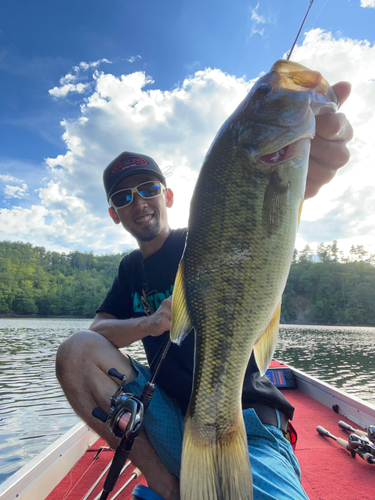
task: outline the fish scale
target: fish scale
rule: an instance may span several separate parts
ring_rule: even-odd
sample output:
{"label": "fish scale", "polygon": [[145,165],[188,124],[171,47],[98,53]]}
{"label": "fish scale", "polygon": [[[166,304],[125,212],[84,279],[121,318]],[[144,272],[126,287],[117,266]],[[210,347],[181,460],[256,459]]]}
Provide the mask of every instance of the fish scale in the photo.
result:
{"label": "fish scale", "polygon": [[291,61],[277,61],[268,74],[258,80],[248,95],[220,129],[204,160],[191,203],[188,233],[184,254],[180,263],[173,294],[171,340],[180,344],[192,327],[195,331],[195,364],[192,394],[185,421],[181,474],[181,500],[252,500],[252,483],[246,433],[242,416],[241,395],[244,376],[253,347],[260,373],[264,374],[271,359],[277,337],[281,300],[291,263],[305,188],[310,142],[315,130],[314,113],[336,111],[333,91],[321,75]]}

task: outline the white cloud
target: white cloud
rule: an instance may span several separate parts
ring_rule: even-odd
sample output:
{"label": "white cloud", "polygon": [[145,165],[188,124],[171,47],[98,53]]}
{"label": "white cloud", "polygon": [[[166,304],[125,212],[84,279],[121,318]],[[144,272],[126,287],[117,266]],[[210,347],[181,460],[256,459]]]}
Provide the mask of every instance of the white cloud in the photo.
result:
{"label": "white cloud", "polygon": [[260,3],[259,5],[259,1],[255,8],[249,6],[249,12],[250,16],[248,24],[250,29],[250,37],[256,34],[263,36],[265,32],[265,25],[272,21],[264,15],[259,13],[259,9]]}
{"label": "white cloud", "polygon": [[[315,29],[308,32],[302,45],[296,48],[292,59],[321,72],[331,84],[341,80],[351,81],[352,85],[352,94],[341,109],[349,117],[354,129],[354,139],[350,142],[351,160],[345,168],[341,169],[334,180],[322,189],[317,197],[306,202],[302,214],[302,220],[310,224],[301,223],[299,240],[301,246],[307,242],[331,241],[336,238],[343,248],[349,250],[352,244],[365,244],[375,254],[375,177],[373,165],[374,149],[373,130],[375,130],[375,46],[366,41],[361,41],[344,38],[334,38],[331,33],[326,33],[319,29]],[[316,231],[315,238],[311,231]]]}
{"label": "white cloud", "polygon": [[73,92],[82,93],[87,89],[88,85],[86,84],[79,83],[77,84],[67,83],[59,87],[53,87],[55,88],[49,90],[49,94],[56,98],[61,98],[66,97],[69,93]]}
{"label": "white cloud", "polygon": [[3,180],[5,182],[12,182],[23,183],[24,181],[20,179],[18,179],[8,174],[5,175],[1,174],[0,174],[0,180]]}
{"label": "white cloud", "polygon": [[28,188],[27,184],[22,180],[8,174],[0,174],[0,180],[6,183],[11,183],[9,182],[15,183],[21,185],[15,185],[5,184],[4,189],[5,199],[10,199],[15,198],[22,199],[27,192]]}
{"label": "white cloud", "polygon": [[104,63],[111,64],[111,61],[106,59],[102,59],[97,61],[87,63],[83,61],[79,63],[79,65],[74,66],[71,72],[66,75],[59,80],[60,87],[55,87],[49,90],[49,94],[56,99],[66,97],[70,93],[76,92],[80,94],[84,92],[89,89],[89,84],[81,83],[83,82],[73,83],[78,81],[83,78],[86,79],[87,77],[86,73],[90,68],[96,70],[100,64]]}
{"label": "white cloud", "polygon": [[67,190],[61,187],[61,183],[57,181],[57,183],[52,180],[48,184],[46,188],[39,188],[39,195],[41,199],[44,206],[53,208],[55,210],[61,206],[63,210],[65,209],[72,212],[79,210],[82,216],[87,210],[82,200],[76,196],[72,196],[68,195]]}
{"label": "white cloud", "polygon": [[[172,90],[166,91],[150,88],[153,79],[141,71],[119,76],[94,69],[86,78],[87,89],[75,118],[61,121],[66,153],[46,160],[50,176],[39,188],[39,202],[31,208],[16,207],[0,212],[0,230],[6,238],[26,239],[48,247],[90,250],[97,252],[116,252],[136,243],[129,235],[110,220],[102,182],[102,171],[112,159],[125,150],[147,154],[155,158],[162,169],[171,164],[173,175],[167,179],[175,194],[175,205],[169,212],[171,227],[181,227],[187,224],[190,199],[202,160],[219,127],[245,95],[253,83],[224,73],[218,69],[207,69],[197,72]],[[337,238],[342,247],[354,244],[362,244],[375,253],[374,212],[375,175],[373,170],[375,115],[375,48],[367,42],[334,37],[320,30],[311,30],[306,36],[302,45],[295,48],[293,59],[322,72],[331,83],[343,79],[353,82],[352,96],[342,108],[350,118],[355,128],[355,138],[351,143],[352,158],[349,165],[340,171],[336,178],[315,198],[305,203],[298,243],[299,247]],[[74,76],[86,67],[81,63],[60,82],[61,86],[80,83]],[[11,184],[10,179],[3,179],[7,184]]]}
{"label": "white cloud", "polygon": [[48,225],[47,228],[44,219],[48,212],[43,206],[33,206],[29,209],[27,209],[15,206],[11,210],[7,209],[0,209],[0,231],[6,234],[28,235],[43,230],[49,230]]}
{"label": "white cloud", "polygon": [[[77,80],[77,74],[73,74],[69,73],[63,77],[59,80],[60,84],[63,85],[71,83]],[[49,91],[50,93],[52,92],[50,91]]]}
{"label": "white cloud", "polygon": [[196,71],[202,66],[200,62],[196,60],[197,61],[194,61],[190,64],[186,64],[185,66],[187,70],[191,72]]}
{"label": "white cloud", "polygon": [[130,58],[126,59],[128,62],[132,63],[139,59],[141,59],[143,58],[139,55],[135,56],[131,56]]}
{"label": "white cloud", "polygon": [[375,8],[375,0],[361,0],[361,7],[366,7]]}
{"label": "white cloud", "polygon": [[27,192],[27,184],[23,183],[22,186],[14,186],[6,185],[4,189],[5,197],[8,198],[18,198],[20,199],[24,197],[24,196]]}
{"label": "white cloud", "polygon": [[[14,241],[25,240],[37,245],[43,245],[48,248],[59,249],[58,251],[67,251],[79,248],[85,250],[89,247],[98,252],[104,250],[99,246],[95,245],[96,234],[100,234],[103,224],[102,220],[88,211],[83,199],[75,195],[69,195],[66,189],[61,187],[60,183],[50,181],[46,187],[39,189],[40,205],[33,205],[29,208],[15,206],[11,209],[0,209],[0,238]],[[109,245],[106,250],[111,251]]]}
{"label": "white cloud", "polygon": [[185,226],[187,222],[189,201],[202,160],[218,128],[248,91],[252,83],[225,74],[219,70],[206,69],[185,80],[182,84],[171,91],[149,90],[148,85],[154,81],[143,72],[136,72],[119,77],[101,72],[94,73],[95,90],[81,106],[81,116],[74,120],[64,120],[62,124],[65,130],[63,138],[67,146],[67,153],[56,158],[48,158],[46,162],[56,176],[56,182],[49,184],[46,191],[40,191],[43,205],[48,206],[49,200],[65,205],[67,210],[74,197],[78,197],[89,210],[81,220],[81,233],[92,231],[88,224],[87,214],[94,211],[102,225],[93,238],[87,237],[85,242],[88,247],[115,251],[120,250],[125,243],[134,244],[133,239],[110,222],[106,215],[107,206],[101,180],[103,169],[113,158],[126,149],[152,155],[162,168],[171,165],[173,174],[168,181],[175,192],[175,206],[170,212],[171,227]]}
{"label": "white cloud", "polygon": [[256,7],[254,9],[250,8],[251,12],[252,13],[251,18],[254,22],[259,24],[263,24],[266,22],[265,17],[261,15],[258,13],[259,3],[258,3]]}
{"label": "white cloud", "polygon": [[90,68],[97,68],[100,64],[104,63],[108,64],[112,64],[112,62],[105,58],[104,58],[97,61],[87,63],[87,62],[82,61],[79,65],[74,67],[74,70],[79,71],[79,69],[82,69],[86,71]]}

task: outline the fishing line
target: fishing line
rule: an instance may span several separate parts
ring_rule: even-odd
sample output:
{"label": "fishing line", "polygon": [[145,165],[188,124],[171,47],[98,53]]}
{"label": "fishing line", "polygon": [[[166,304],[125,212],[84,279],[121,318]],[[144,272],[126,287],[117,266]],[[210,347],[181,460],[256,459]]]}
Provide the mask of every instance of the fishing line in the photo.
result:
{"label": "fishing line", "polygon": [[314,20],[313,25],[312,23],[312,28],[310,29],[313,29],[316,21],[317,19],[320,15],[323,10],[328,2],[328,0],[326,0],[323,6],[319,12]]}
{"label": "fishing line", "polygon": [[[160,356],[157,364],[151,379],[149,383],[153,385],[156,378],[156,377],[160,368],[161,364],[164,360],[166,356],[168,351],[171,344],[171,340],[172,339],[168,338],[164,348],[161,356]],[[155,361],[156,357],[156,354],[155,356],[153,361]]]}
{"label": "fishing line", "polygon": [[[169,337],[164,340],[164,341],[159,347],[152,360],[149,364],[150,366],[150,370],[153,371],[152,368],[154,364],[156,364],[156,368],[154,371],[155,374],[158,370],[162,359],[164,359],[168,349],[164,349],[168,346],[169,349],[169,347],[171,342]],[[160,355],[161,351],[162,353],[160,357]]]}

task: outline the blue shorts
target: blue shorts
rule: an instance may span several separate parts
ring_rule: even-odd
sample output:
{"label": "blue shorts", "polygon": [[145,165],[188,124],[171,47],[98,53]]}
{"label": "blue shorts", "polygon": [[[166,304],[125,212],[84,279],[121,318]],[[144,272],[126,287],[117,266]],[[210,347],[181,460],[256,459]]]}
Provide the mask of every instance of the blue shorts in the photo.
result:
{"label": "blue shorts", "polygon": [[[262,424],[253,409],[246,409],[243,413],[247,434],[249,454],[253,479],[254,500],[309,500],[300,483],[300,467],[290,444],[283,434],[281,430],[274,426]],[[177,403],[163,392],[160,388],[156,387],[153,397],[144,418],[144,428],[151,443],[165,465],[175,476],[179,477],[184,423],[184,419]],[[133,365],[138,374],[137,379],[127,385],[129,392],[139,395],[146,382],[150,380],[150,374],[149,369],[132,358]]]}

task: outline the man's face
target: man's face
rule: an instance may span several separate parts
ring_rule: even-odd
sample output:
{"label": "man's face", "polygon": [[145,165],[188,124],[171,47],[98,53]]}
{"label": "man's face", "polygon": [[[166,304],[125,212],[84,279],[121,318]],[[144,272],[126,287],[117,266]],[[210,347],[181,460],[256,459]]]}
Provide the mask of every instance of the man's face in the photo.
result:
{"label": "man's face", "polygon": [[[169,191],[155,198],[146,199],[141,197],[137,192],[133,193],[133,201],[127,206],[116,210],[117,218],[116,218],[110,208],[110,215],[116,223],[121,223],[126,230],[140,242],[152,241],[162,233],[169,230],[167,216],[168,197],[171,193],[170,189]],[[135,187],[142,183],[149,181],[159,181],[155,176],[144,174],[138,174],[130,177],[122,181],[117,187],[115,192],[119,191],[122,189]]]}

